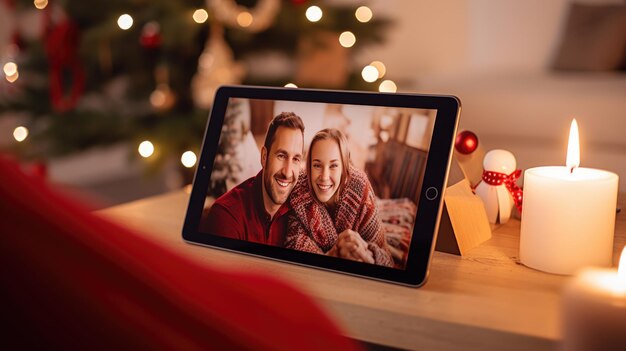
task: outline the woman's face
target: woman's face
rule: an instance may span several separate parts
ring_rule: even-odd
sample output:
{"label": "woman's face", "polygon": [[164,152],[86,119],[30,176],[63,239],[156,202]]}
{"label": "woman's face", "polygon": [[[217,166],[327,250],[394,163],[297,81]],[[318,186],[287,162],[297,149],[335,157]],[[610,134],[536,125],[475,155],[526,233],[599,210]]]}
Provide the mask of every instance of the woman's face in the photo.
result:
{"label": "woman's face", "polygon": [[311,165],[310,173],[311,183],[314,193],[319,201],[325,203],[330,200],[340,187],[343,168],[339,146],[334,140],[321,140],[314,143],[311,152]]}

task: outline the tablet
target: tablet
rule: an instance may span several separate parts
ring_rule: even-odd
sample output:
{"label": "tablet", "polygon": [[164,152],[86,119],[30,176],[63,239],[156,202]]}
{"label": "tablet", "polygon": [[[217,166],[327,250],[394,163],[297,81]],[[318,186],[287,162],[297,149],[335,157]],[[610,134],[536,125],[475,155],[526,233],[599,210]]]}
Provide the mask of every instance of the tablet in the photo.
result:
{"label": "tablet", "polygon": [[419,286],[425,282],[436,238],[443,205],[443,198],[460,111],[460,102],[456,97],[446,96],[314,90],[295,88],[279,88],[224,86],[217,91],[202,145],[182,234],[186,242],[399,284]]}

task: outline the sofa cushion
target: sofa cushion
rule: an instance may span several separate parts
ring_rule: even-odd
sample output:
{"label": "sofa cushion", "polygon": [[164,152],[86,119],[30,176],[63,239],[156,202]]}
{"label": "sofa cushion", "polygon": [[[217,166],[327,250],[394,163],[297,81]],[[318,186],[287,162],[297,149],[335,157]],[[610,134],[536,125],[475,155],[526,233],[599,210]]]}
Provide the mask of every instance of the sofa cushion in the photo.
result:
{"label": "sofa cushion", "polygon": [[622,67],[626,51],[626,5],[612,4],[595,5],[579,4],[573,3],[570,8],[568,19],[558,52],[553,63],[553,68],[559,70],[578,70],[601,71],[616,70]]}

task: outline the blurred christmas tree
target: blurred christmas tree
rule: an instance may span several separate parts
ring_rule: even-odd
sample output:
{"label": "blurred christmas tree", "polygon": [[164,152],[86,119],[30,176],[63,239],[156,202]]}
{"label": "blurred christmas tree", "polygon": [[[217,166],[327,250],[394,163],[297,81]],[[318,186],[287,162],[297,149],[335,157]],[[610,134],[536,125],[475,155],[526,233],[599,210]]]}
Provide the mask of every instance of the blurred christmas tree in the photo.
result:
{"label": "blurred christmas tree", "polygon": [[186,150],[198,151],[215,89],[222,84],[246,84],[280,86],[292,82],[305,87],[363,90],[373,90],[379,86],[361,80],[361,69],[351,61],[354,50],[383,41],[383,32],[389,21],[373,16],[368,8],[302,0],[283,1],[279,0],[116,0],[89,2],[73,0],[33,0],[0,0],[0,26],[8,36],[0,37],[0,61],[5,71],[0,87],[0,118],[20,116],[16,119],[25,129],[16,130],[15,139],[24,141],[8,143],[8,149],[23,159],[45,159],[86,149],[94,146],[125,141],[136,147],[143,140],[152,141],[150,145],[143,144],[142,155],[150,155],[155,167],[172,155],[178,157]]}

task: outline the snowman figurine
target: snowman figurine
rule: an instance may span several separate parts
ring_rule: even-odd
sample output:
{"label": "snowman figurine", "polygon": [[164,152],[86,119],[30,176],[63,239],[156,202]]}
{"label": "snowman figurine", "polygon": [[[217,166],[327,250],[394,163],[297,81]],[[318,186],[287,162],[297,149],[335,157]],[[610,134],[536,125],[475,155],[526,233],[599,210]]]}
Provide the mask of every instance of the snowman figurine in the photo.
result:
{"label": "snowman figurine", "polygon": [[475,189],[475,193],[481,198],[484,204],[488,219],[490,223],[499,223],[503,224],[507,222],[511,216],[512,209],[515,204],[521,211],[521,205],[522,195],[521,190],[515,183],[522,171],[516,169],[516,160],[513,154],[505,150],[497,149],[487,152],[483,160],[483,166],[484,170],[482,180]]}

